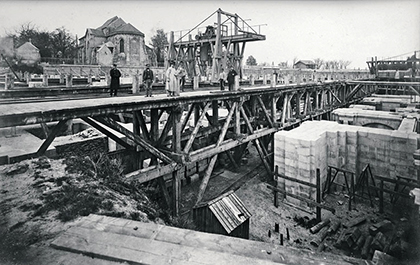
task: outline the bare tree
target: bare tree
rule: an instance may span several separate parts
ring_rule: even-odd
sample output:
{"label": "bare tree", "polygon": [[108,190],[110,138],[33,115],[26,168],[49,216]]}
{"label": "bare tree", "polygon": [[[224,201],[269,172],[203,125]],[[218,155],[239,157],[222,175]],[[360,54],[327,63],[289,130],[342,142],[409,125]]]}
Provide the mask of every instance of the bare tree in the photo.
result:
{"label": "bare tree", "polygon": [[343,69],[347,69],[347,68],[351,63],[351,61],[345,60],[341,63],[343,64]]}
{"label": "bare tree", "polygon": [[317,58],[313,60],[316,66],[316,69],[320,69],[323,64],[324,64],[324,60],[320,58]]}
{"label": "bare tree", "polygon": [[298,57],[294,57],[293,59],[293,63],[292,67],[293,69],[295,65],[298,60]]}

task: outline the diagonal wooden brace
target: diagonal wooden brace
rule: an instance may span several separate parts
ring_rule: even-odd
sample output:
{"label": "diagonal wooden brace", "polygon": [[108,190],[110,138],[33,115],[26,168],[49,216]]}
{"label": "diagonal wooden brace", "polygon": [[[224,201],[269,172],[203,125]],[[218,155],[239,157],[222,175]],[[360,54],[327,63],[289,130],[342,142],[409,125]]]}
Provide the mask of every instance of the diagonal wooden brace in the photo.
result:
{"label": "diagonal wooden brace", "polygon": [[[207,168],[201,184],[200,183],[199,191],[197,197],[196,206],[202,199],[205,191],[209,180],[213,170],[215,164],[218,157],[218,153],[211,158],[211,159],[209,164]],[[235,101],[227,116],[224,124],[215,147],[217,147],[222,143],[224,139],[233,115],[236,109],[236,107],[238,103],[236,102]]]}
{"label": "diagonal wooden brace", "polygon": [[129,139],[133,141],[137,144],[144,148],[144,149],[163,161],[168,164],[172,163],[175,161],[164,154],[145,140],[136,135],[135,135],[130,131],[113,120],[108,117],[94,117],[94,119],[123,134]]}

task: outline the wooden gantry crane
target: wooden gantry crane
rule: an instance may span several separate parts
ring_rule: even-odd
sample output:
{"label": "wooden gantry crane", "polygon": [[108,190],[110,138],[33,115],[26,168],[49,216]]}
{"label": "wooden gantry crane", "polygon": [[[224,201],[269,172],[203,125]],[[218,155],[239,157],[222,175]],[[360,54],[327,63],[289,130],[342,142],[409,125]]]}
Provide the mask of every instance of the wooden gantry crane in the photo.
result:
{"label": "wooden gantry crane", "polygon": [[[174,31],[170,31],[168,44],[166,51],[167,58],[166,63],[173,60],[177,66],[182,62],[187,72],[189,77],[202,76],[207,76],[210,82],[216,82],[223,68],[225,70],[232,65],[237,72],[242,78],[243,70],[243,59],[246,42],[253,41],[260,41],[266,39],[265,35],[260,34],[260,30],[263,25],[249,26],[247,22],[238,15],[229,13],[219,9],[212,14],[195,27],[184,34],[179,30],[179,38],[175,39]],[[204,32],[202,31],[203,27],[199,28],[215,14],[218,20],[212,25],[207,25]],[[193,38],[192,33],[197,29],[197,33]],[[258,33],[253,27],[258,28]]]}

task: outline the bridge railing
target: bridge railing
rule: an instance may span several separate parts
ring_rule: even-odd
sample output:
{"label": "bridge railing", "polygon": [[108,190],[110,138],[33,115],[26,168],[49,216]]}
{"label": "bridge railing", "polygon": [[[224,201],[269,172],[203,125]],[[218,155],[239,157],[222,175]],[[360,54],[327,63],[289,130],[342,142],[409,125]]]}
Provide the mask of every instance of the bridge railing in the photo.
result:
{"label": "bridge railing", "polygon": [[0,75],[0,89],[6,90],[15,88],[14,87],[14,78],[12,74],[4,74]]}

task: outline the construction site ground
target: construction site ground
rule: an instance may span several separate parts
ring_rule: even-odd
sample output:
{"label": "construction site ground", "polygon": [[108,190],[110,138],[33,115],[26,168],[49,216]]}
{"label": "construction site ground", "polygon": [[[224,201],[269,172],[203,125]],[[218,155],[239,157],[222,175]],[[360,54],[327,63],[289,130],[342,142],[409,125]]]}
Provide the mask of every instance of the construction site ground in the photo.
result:
{"label": "construction site ground", "polygon": [[[115,262],[93,260],[77,254],[52,249],[49,245],[61,232],[71,226],[75,220],[62,221],[57,218],[58,213],[55,209],[40,215],[35,214],[44,204],[43,195],[58,188],[57,180],[67,176],[63,160],[43,160],[51,166],[43,168],[39,159],[22,161],[17,164],[0,166],[0,264],[61,264],[61,261],[70,260],[75,264],[84,264],[87,260],[91,264],[115,264]],[[319,234],[313,234],[306,228],[297,223],[297,218],[313,219],[316,213],[297,208],[286,201],[279,201],[278,207],[273,206],[274,192],[266,186],[274,184],[261,164],[258,154],[250,144],[249,149],[238,169],[234,170],[231,165],[218,166],[215,170],[206,190],[204,201],[214,198],[229,190],[234,190],[251,213],[250,226],[250,240],[262,241],[280,245],[280,234],[283,234],[283,243],[285,247],[309,249],[316,252],[317,248],[311,243]],[[380,214],[378,208],[378,199],[373,199],[374,207],[370,206],[369,200],[357,199],[352,211],[348,211],[348,198],[345,193],[336,191],[325,197],[325,204],[336,209],[336,214],[322,210],[322,220],[330,219],[332,222],[341,221],[342,226],[334,233],[326,237],[324,251],[337,254],[360,258],[360,250],[355,251],[337,248],[334,244],[346,226],[354,220],[367,217],[362,223],[355,226],[367,236],[370,225],[389,219],[392,223],[392,229],[384,233],[390,240],[398,236],[405,237],[410,234],[408,239],[410,251],[404,261],[408,264],[418,264],[418,255],[416,250],[420,249],[418,243],[418,214],[405,205],[407,202],[402,200],[394,206],[386,204],[385,213]],[[151,221],[146,210],[154,211],[145,206],[139,210],[139,205],[133,198],[120,193],[106,191],[112,203],[113,212],[98,210],[99,214],[112,214],[119,213],[122,218],[131,218],[142,221]],[[195,203],[200,181],[198,180],[182,187],[181,212],[181,220],[190,220],[192,207]],[[177,220],[171,224],[194,228],[190,222]],[[161,218],[154,216],[153,221],[164,224],[166,222]],[[397,264],[403,264],[403,259],[394,259]],[[279,232],[275,232],[275,224],[278,224]],[[289,229],[289,240],[285,230]]]}

